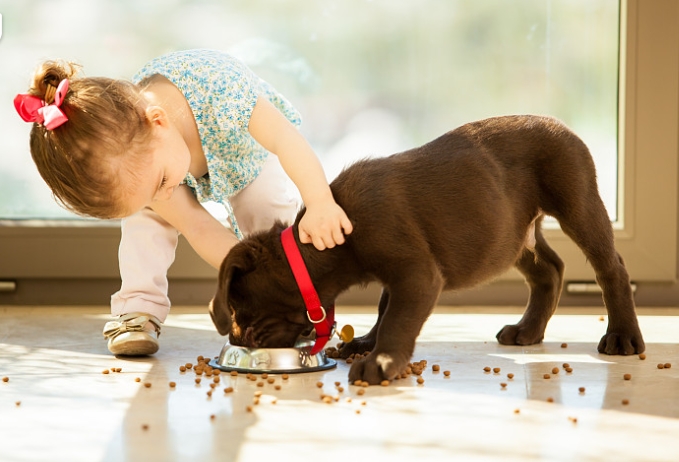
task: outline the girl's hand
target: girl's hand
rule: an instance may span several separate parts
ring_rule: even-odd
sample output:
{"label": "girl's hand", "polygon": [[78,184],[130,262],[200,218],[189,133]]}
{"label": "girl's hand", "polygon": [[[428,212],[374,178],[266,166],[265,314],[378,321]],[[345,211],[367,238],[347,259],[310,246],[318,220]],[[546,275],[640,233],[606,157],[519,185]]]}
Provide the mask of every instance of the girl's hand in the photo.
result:
{"label": "girl's hand", "polygon": [[351,233],[353,229],[352,224],[342,208],[331,199],[318,203],[314,203],[308,206],[298,226],[298,231],[301,243],[313,243],[316,249],[321,250],[328,248],[332,248],[345,242],[345,236]]}

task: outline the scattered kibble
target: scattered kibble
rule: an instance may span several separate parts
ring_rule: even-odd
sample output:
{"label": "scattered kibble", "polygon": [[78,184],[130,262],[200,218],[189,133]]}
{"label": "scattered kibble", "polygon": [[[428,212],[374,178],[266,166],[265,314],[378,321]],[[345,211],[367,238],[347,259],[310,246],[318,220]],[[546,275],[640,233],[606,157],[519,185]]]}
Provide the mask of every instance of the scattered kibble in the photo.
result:
{"label": "scattered kibble", "polygon": [[264,382],[262,381],[260,381],[256,383],[257,387],[262,387],[264,386]]}
{"label": "scattered kibble", "polygon": [[230,375],[236,377],[234,376],[238,376],[238,372],[236,371],[232,371],[231,370]]}
{"label": "scattered kibble", "polygon": [[509,380],[510,378],[510,380],[514,378],[514,374],[512,373],[508,373],[507,376]]}
{"label": "scattered kibble", "polygon": [[102,371],[102,374],[109,374],[109,370],[107,369],[106,369]]}
{"label": "scattered kibble", "polygon": [[381,382],[381,386],[389,386],[390,383],[389,380],[384,380]]}
{"label": "scattered kibble", "polygon": [[187,368],[186,370],[186,367],[183,365],[179,367],[180,372],[186,372]]}
{"label": "scattered kibble", "polygon": [[147,424],[143,424],[142,426],[142,430],[146,431],[147,430],[149,429],[149,425]]}
{"label": "scattered kibble", "polygon": [[281,390],[281,386],[280,385],[276,385],[274,386],[275,390]]}
{"label": "scattered kibble", "polygon": [[668,369],[671,368],[671,363],[664,363],[663,367]]}
{"label": "scattered kibble", "polygon": [[623,399],[622,402],[623,405],[627,405],[629,404],[629,400],[627,399]]}
{"label": "scattered kibble", "polygon": [[220,383],[221,380],[219,376],[214,376],[213,378],[213,382],[216,384]]}
{"label": "scattered kibble", "polygon": [[316,383],[316,387],[318,388],[322,388],[324,384],[322,383],[324,382],[319,381]]}
{"label": "scattered kibble", "polygon": [[206,393],[208,397],[211,397],[213,392],[212,389],[210,391],[209,389]]}
{"label": "scattered kibble", "polygon": [[449,370],[445,370],[444,372],[443,370],[443,373],[445,377],[449,377],[451,373]]}
{"label": "scattered kibble", "polygon": [[176,383],[172,381],[170,383],[169,381],[169,386],[170,388],[174,388],[176,387]]}
{"label": "scattered kibble", "polygon": [[283,380],[288,380],[289,376],[288,374],[283,374],[282,377]]}
{"label": "scattered kibble", "polygon": [[275,381],[275,379],[270,377],[267,379],[267,383],[269,384],[273,384]]}
{"label": "scattered kibble", "polygon": [[507,387],[507,383],[500,383],[501,388],[504,389]]}
{"label": "scattered kibble", "polygon": [[566,369],[570,368],[570,364],[568,363],[563,363],[562,367],[565,369]]}
{"label": "scattered kibble", "polygon": [[576,424],[578,420],[577,419],[576,417],[568,417],[569,421],[570,421],[574,424]]}
{"label": "scattered kibble", "polygon": [[579,387],[579,389],[578,389],[581,394],[585,393],[585,389],[586,391],[585,387]]}
{"label": "scattered kibble", "polygon": [[561,346],[561,348],[567,348],[568,346],[568,344],[566,343],[562,343]]}
{"label": "scattered kibble", "polygon": [[141,382],[141,378],[139,377],[137,377],[133,380],[135,380],[135,382]]}
{"label": "scattered kibble", "polygon": [[227,387],[225,388],[224,389],[224,393],[231,393],[235,390],[234,389],[233,387]]}
{"label": "scattered kibble", "polygon": [[624,380],[631,380],[631,376],[632,378],[631,374],[624,374],[624,377],[623,375]]}
{"label": "scattered kibble", "polygon": [[423,385],[425,381],[424,378],[420,377],[417,378],[417,383],[421,385],[422,383]]}
{"label": "scattered kibble", "polygon": [[262,375],[261,373],[261,378],[265,380],[268,378],[268,374],[267,373],[263,373]]}
{"label": "scattered kibble", "polygon": [[546,401],[550,403],[553,403],[554,401],[555,400],[551,397],[548,397]]}
{"label": "scattered kibble", "polygon": [[514,409],[514,414],[518,414],[520,413],[520,409],[516,408],[518,409]]}
{"label": "scattered kibble", "polygon": [[498,373],[500,373],[501,369],[502,368],[497,367],[495,368],[493,368],[493,372],[497,374]]}
{"label": "scattered kibble", "polygon": [[153,385],[149,382],[145,382],[144,385],[145,388],[149,388]]}
{"label": "scattered kibble", "polygon": [[642,354],[638,354],[640,355],[638,356],[640,360],[645,360],[646,358],[646,356],[643,352]]}
{"label": "scattered kibble", "polygon": [[202,378],[198,377],[194,379],[196,384],[200,384],[201,383],[201,379]]}
{"label": "scattered kibble", "polygon": [[599,319],[599,321],[604,321],[604,316],[600,316]]}
{"label": "scattered kibble", "polygon": [[436,372],[440,371],[440,365],[436,364],[435,363],[432,367],[432,371]]}
{"label": "scattered kibble", "polygon": [[362,388],[357,391],[357,395],[363,395],[365,393],[365,389]]}
{"label": "scattered kibble", "polygon": [[551,372],[553,373],[551,374],[555,374],[555,375],[559,373],[559,369],[556,367],[554,367]]}
{"label": "scattered kibble", "polygon": [[246,410],[247,412],[251,412],[253,411],[253,407],[251,406],[246,406]]}
{"label": "scattered kibble", "polygon": [[9,377],[4,377],[3,376],[2,381],[6,383],[9,382]]}
{"label": "scattered kibble", "polygon": [[572,373],[573,369],[574,368],[568,367],[566,368],[565,369],[567,373]]}
{"label": "scattered kibble", "polygon": [[15,404],[18,408],[21,404],[21,401],[16,401]]}
{"label": "scattered kibble", "polygon": [[549,374],[544,374],[543,377],[545,379],[550,379],[551,377],[551,375]]}
{"label": "scattered kibble", "polygon": [[490,372],[491,370],[491,368],[487,366],[483,368],[484,372]]}
{"label": "scattered kibble", "polygon": [[663,363],[659,363],[657,366],[658,369],[662,369],[664,368],[664,364]]}
{"label": "scattered kibble", "polygon": [[186,369],[191,369],[193,368],[193,364],[191,363],[186,363],[185,365]]}

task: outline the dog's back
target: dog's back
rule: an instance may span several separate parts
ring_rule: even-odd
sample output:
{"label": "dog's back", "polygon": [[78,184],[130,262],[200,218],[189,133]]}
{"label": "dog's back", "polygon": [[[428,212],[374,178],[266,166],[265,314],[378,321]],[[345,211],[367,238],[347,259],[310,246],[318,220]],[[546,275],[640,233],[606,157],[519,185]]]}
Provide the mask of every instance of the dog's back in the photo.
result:
{"label": "dog's back", "polygon": [[[524,248],[527,230],[542,212],[559,217],[561,208],[571,206],[558,202],[572,195],[559,193],[570,188],[596,188],[594,165],[584,143],[556,119],[536,116],[508,116],[489,119],[465,125],[415,149],[384,158],[361,161],[341,173],[331,185],[336,199],[355,223],[350,240],[362,265],[398,268],[408,264],[408,259],[421,259],[424,251],[438,262],[448,288],[467,287],[488,279],[512,266]],[[467,264],[471,260],[476,262],[473,269]]]}

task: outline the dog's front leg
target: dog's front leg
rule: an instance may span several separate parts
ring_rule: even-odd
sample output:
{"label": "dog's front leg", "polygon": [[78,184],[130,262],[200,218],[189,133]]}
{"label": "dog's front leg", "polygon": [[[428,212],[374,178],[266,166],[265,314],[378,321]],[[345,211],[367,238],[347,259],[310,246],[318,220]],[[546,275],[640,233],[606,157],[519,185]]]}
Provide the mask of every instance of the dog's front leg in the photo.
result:
{"label": "dog's front leg", "polygon": [[345,359],[354,354],[363,354],[372,351],[375,345],[377,337],[377,333],[383,317],[388,305],[389,299],[389,293],[387,288],[383,288],[378,306],[378,317],[376,323],[366,335],[354,339],[348,343],[341,343],[339,349],[340,357]]}
{"label": "dog's front leg", "polygon": [[419,274],[405,283],[390,285],[389,290],[389,301],[377,330],[377,337],[375,346],[367,357],[353,363],[349,373],[349,379],[351,383],[357,380],[366,381],[371,384],[377,384],[384,380],[392,380],[401,374],[405,370],[414,350],[416,340],[424,323],[433,309],[443,285],[441,277],[437,270],[426,272],[417,272],[414,268],[410,274]]}

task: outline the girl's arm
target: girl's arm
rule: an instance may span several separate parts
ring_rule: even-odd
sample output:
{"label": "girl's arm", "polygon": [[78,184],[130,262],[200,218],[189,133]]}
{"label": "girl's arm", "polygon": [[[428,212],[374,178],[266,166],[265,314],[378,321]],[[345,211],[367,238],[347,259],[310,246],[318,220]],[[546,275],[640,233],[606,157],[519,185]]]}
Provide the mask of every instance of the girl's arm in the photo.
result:
{"label": "girl's arm", "polygon": [[151,204],[151,208],[186,237],[192,248],[207,262],[215,268],[219,269],[228,252],[238,241],[234,233],[215,218],[204,208],[200,204],[186,185],[179,185],[169,199],[156,201]]}
{"label": "girl's arm", "polygon": [[271,153],[277,155],[283,168],[299,190],[307,210],[299,223],[298,231],[301,243],[312,243],[319,251],[344,243],[344,234],[351,234],[352,224],[341,207],[335,202],[320,162],[309,144],[292,123],[271,103],[265,98],[259,97],[253,110],[249,123],[249,131],[255,140]]}

